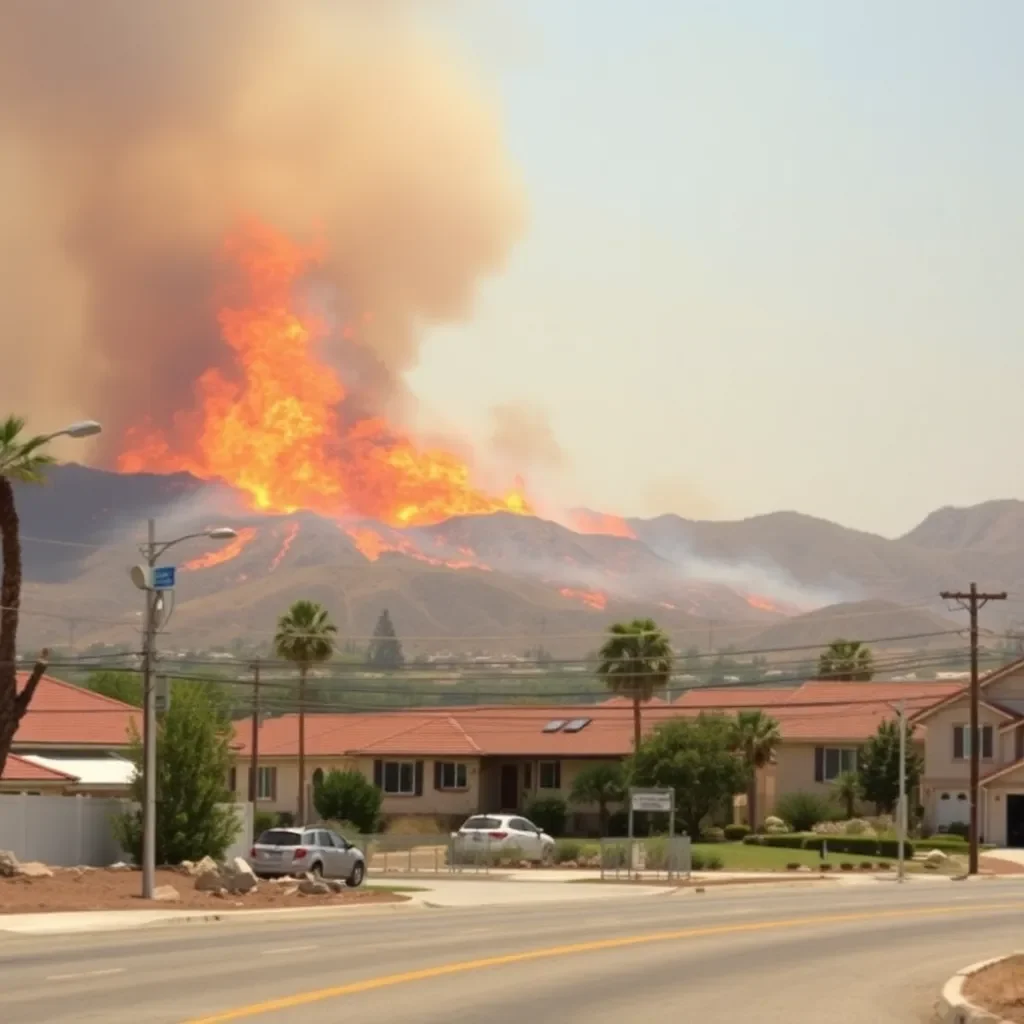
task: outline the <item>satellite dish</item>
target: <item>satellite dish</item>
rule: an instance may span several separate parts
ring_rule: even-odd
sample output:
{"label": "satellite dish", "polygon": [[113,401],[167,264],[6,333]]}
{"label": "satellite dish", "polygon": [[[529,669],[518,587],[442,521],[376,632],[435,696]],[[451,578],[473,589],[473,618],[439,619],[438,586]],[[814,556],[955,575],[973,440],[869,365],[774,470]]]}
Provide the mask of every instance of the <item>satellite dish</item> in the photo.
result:
{"label": "satellite dish", "polygon": [[135,586],[141,590],[150,590],[150,571],[147,566],[139,565],[135,565],[129,571],[130,578]]}

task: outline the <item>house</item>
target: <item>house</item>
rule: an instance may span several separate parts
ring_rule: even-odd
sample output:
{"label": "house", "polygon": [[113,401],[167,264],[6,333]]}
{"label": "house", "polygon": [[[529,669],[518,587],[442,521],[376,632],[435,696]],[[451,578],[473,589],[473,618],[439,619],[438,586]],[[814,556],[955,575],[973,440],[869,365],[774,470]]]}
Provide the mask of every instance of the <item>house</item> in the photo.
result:
{"label": "house", "polygon": [[[422,815],[455,820],[481,811],[521,811],[536,796],[557,795],[567,799],[579,772],[591,763],[623,760],[633,748],[632,702],[615,699],[594,706],[487,706],[408,710],[367,714],[308,715],[305,720],[308,782],[333,769],[357,769],[384,791],[384,815]],[[673,703],[651,702],[642,711],[645,732],[672,718],[761,708],[778,722],[781,736],[774,763],[759,773],[759,818],[771,813],[780,794],[798,790],[828,793],[837,774],[855,768],[857,750],[895,710],[901,699],[910,715],[960,692],[961,683],[864,683],[810,682],[778,689],[726,687],[691,690]],[[260,729],[259,803],[267,809],[294,812],[298,804],[297,715],[286,715],[264,721]],[[252,736],[250,723],[240,723],[235,733],[239,759],[236,777],[239,794],[246,794]],[[578,808],[573,825],[580,831],[594,827],[594,808]],[[740,817],[745,813],[745,797],[737,800]]]}
{"label": "house", "polygon": [[[15,792],[63,795],[127,796],[134,769],[127,756],[132,727],[141,731],[141,712],[132,706],[48,676],[43,676],[17,732],[0,781],[0,794]],[[18,673],[19,687],[25,684],[27,673]]]}
{"label": "house", "polygon": [[[987,674],[979,683],[980,778],[979,833],[984,841],[999,846],[1024,846],[1024,658]],[[913,721],[927,730],[921,798],[927,824],[934,829],[969,823],[970,738],[970,688],[961,684],[956,692],[918,712]]]}

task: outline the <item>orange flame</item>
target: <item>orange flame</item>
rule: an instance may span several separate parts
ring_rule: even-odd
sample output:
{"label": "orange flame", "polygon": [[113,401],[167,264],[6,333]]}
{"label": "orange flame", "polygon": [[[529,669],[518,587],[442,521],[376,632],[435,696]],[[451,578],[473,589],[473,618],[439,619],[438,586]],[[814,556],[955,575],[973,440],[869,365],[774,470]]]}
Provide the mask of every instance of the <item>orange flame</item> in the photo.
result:
{"label": "orange flame", "polygon": [[397,553],[436,566],[444,566],[455,569],[475,568],[491,572],[490,567],[477,560],[475,552],[470,548],[462,547],[457,550],[466,557],[455,560],[447,560],[425,554],[411,541],[407,538],[396,535],[389,539],[378,531],[366,526],[344,528],[345,533],[351,538],[356,547],[367,560],[376,562],[385,552]]}
{"label": "orange flame", "polygon": [[294,522],[289,524],[281,547],[270,564],[269,571],[272,572],[278,567],[290,548],[298,533],[300,528],[299,523]]}
{"label": "orange flame", "polygon": [[209,368],[197,381],[195,413],[181,416],[173,435],[196,438],[188,451],[173,446],[170,434],[143,428],[130,431],[117,467],[122,471],[189,472],[203,479],[221,478],[249,495],[255,508],[288,514],[302,508],[330,515],[353,513],[394,525],[430,524],[455,515],[485,514],[503,510],[529,515],[532,511],[519,484],[500,498],[473,487],[469,466],[450,451],[420,448],[381,418],[360,419],[346,426],[341,418],[348,392],[338,374],[318,357],[316,349],[327,333],[325,326],[296,308],[293,292],[298,281],[323,258],[318,247],[302,247],[262,224],[250,223],[226,242],[226,253],[240,271],[245,301],[224,306],[218,314],[221,334],[233,357],[231,372]]}
{"label": "orange flame", "polygon": [[248,527],[238,530],[237,536],[224,546],[209,551],[198,557],[183,564],[182,569],[188,571],[210,568],[227,562],[238,556],[241,552],[254,538],[257,532],[255,528]]}
{"label": "orange flame", "polygon": [[586,510],[576,509],[569,513],[570,527],[577,532],[583,534],[603,534],[632,539],[636,539],[636,534],[624,519],[614,515],[591,512]]}
{"label": "orange flame", "polygon": [[781,608],[768,599],[764,597],[756,595],[746,594],[744,598],[748,604],[755,609],[772,612],[782,612]]}
{"label": "orange flame", "polygon": [[560,588],[559,592],[563,597],[579,601],[591,608],[598,610],[604,610],[607,605],[607,595],[601,591],[592,591],[576,589],[566,587]]}

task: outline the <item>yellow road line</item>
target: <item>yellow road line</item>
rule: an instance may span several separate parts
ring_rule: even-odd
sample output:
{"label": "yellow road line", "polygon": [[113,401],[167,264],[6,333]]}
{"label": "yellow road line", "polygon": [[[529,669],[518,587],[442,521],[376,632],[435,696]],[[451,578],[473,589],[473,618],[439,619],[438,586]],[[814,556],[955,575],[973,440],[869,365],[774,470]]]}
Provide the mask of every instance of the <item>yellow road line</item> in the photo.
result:
{"label": "yellow road line", "polygon": [[980,904],[830,915],[807,916],[789,919],[719,925],[649,933],[536,949],[523,952],[453,963],[383,976],[257,1003],[185,1022],[185,1024],[222,1024],[279,1011],[292,1009],[335,998],[354,995],[389,987],[478,970],[552,958],[684,939],[789,929],[818,925],[975,913],[988,910],[1020,911],[1020,903]]}

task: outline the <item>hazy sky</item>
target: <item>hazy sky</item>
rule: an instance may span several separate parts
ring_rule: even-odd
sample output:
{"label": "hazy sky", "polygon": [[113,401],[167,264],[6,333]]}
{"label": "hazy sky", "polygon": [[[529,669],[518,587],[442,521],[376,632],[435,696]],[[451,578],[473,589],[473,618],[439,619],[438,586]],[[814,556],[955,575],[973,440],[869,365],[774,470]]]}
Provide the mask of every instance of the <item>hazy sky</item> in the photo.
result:
{"label": "hazy sky", "polygon": [[569,498],[628,515],[667,511],[729,519],[788,507],[887,534],[900,534],[935,507],[1024,494],[1015,445],[1024,427],[1022,304],[1024,145],[1024,4],[998,0],[859,2],[640,0],[519,0],[455,18],[457,31],[504,110],[509,146],[524,178],[532,208],[529,231],[504,273],[486,284],[469,323],[432,332],[411,383],[427,403],[484,437],[493,404],[526,398],[546,407],[570,462],[561,485]]}

